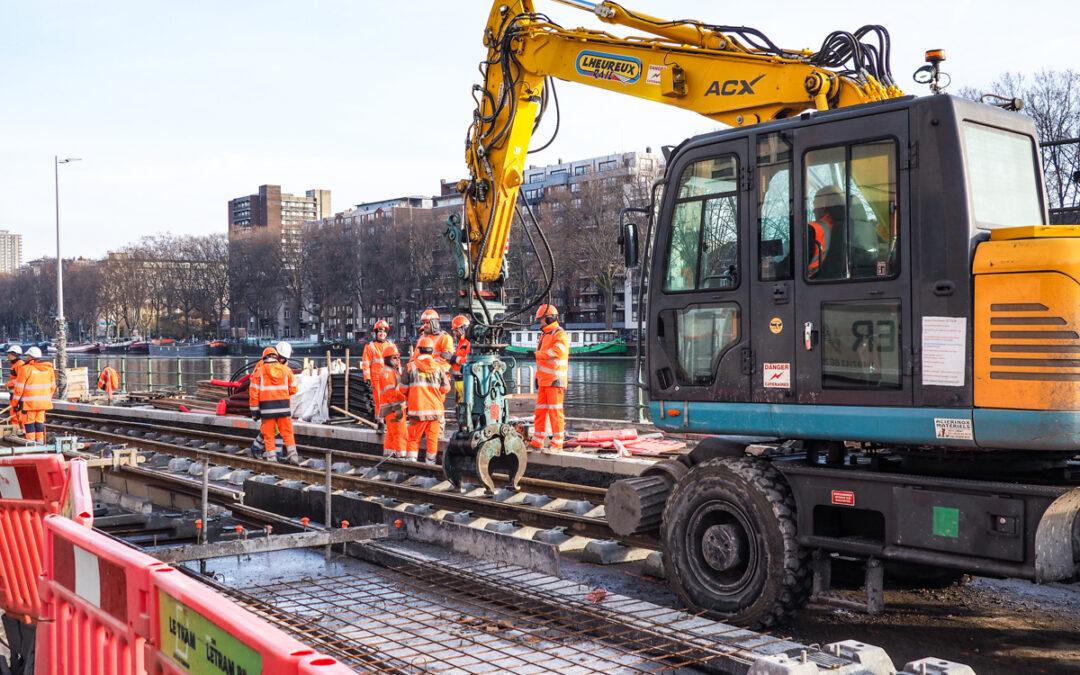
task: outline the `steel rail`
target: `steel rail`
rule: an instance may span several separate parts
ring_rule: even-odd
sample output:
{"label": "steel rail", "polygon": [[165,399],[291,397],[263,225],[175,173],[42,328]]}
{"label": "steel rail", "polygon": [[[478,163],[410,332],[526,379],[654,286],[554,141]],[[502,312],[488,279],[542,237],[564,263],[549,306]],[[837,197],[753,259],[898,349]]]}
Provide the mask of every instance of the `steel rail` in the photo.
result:
{"label": "steel rail", "polygon": [[[390,497],[399,501],[420,504],[429,504],[437,508],[455,511],[467,511],[477,516],[500,520],[511,520],[524,525],[547,529],[562,527],[569,534],[598,539],[617,540],[632,546],[655,549],[659,545],[655,539],[641,536],[623,537],[616,534],[604,519],[516,504],[497,502],[490,498],[450,492],[437,491],[419,487],[374,480],[353,475],[332,474],[332,484],[335,489],[354,490],[370,496]],[[71,431],[98,438],[194,459],[212,460],[222,465],[248,469],[313,484],[320,484],[325,476],[325,471],[242,457],[226,453],[192,448],[171,443],[96,430],[70,428]]]}
{"label": "steel rail", "polygon": [[[50,415],[50,419],[75,419],[98,425],[110,424],[135,428],[142,428],[156,432],[182,435],[244,446],[249,445],[253,439],[249,437],[202,430],[194,430],[182,427],[157,425],[152,423],[104,418],[65,411],[54,415]],[[382,457],[371,454],[329,448],[335,460],[349,461],[369,468],[376,465],[411,475],[430,475],[443,479],[441,467],[415,462]],[[519,486],[554,497],[603,503],[606,493],[606,488],[583,485],[573,485],[544,479],[524,477],[519,482]],[[328,447],[316,445],[297,444],[299,455],[322,460]],[[509,483],[509,477],[503,473],[491,474],[497,486],[503,487]],[[63,426],[52,422],[50,426]]]}

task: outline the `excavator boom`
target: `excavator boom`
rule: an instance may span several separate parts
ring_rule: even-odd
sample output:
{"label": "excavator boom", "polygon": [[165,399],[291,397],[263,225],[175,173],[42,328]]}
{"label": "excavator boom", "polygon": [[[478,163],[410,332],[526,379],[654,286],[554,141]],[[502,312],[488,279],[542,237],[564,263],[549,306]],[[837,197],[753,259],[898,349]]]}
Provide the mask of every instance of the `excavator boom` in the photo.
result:
{"label": "excavator boom", "polygon": [[[612,2],[557,1],[595,13],[602,21],[650,33],[655,37],[621,37],[585,28],[565,29],[534,10],[532,0],[495,1],[483,34],[488,58],[480,65],[485,80],[474,88],[478,103],[467,139],[468,180],[463,182],[465,223],[463,247],[469,256],[461,275],[474,282],[493,284],[500,278],[530,142],[548,101],[551,78],[574,82],[689,110],[729,126],[744,126],[795,115],[807,109],[826,110],[902,96],[888,72],[888,35],[881,27],[869,26],[852,33],[833,32],[818,52],[780,49],[754,28],[716,26],[695,20],[669,21],[634,12]],[[879,38],[877,47],[858,41],[871,33]]]}

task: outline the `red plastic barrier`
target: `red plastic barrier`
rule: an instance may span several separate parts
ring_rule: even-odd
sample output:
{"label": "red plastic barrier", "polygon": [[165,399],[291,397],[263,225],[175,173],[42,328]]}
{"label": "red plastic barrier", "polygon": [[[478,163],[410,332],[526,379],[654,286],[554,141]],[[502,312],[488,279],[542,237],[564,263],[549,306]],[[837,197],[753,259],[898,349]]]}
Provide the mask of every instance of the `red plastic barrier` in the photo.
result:
{"label": "red plastic barrier", "polygon": [[46,566],[41,582],[42,618],[37,631],[36,656],[38,675],[140,675],[144,672],[144,636],[149,632],[151,603],[150,571],[163,563],[59,515],[51,515],[45,518],[46,540]]}
{"label": "red plastic barrier", "polygon": [[28,621],[37,620],[40,615],[41,603],[38,591],[38,578],[43,570],[44,517],[58,512],[64,491],[65,469],[63,457],[53,454],[16,456],[0,458],[0,585],[0,602],[4,611]]}

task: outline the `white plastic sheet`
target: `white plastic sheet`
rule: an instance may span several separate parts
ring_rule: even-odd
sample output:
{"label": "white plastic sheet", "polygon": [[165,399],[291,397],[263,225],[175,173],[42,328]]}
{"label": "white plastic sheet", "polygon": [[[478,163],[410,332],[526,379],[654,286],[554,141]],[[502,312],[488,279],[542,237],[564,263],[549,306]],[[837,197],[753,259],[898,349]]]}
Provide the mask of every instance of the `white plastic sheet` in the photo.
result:
{"label": "white plastic sheet", "polygon": [[297,375],[298,387],[298,392],[293,398],[293,418],[306,422],[319,423],[325,423],[329,418],[329,413],[327,395],[329,383],[329,373],[325,367],[319,369],[309,376],[302,373]]}

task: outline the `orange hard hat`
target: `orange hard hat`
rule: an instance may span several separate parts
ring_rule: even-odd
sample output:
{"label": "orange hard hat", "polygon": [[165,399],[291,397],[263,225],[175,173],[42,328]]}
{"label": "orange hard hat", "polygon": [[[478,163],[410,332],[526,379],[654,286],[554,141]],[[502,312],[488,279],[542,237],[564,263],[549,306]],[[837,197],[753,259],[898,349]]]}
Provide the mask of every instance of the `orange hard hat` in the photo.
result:
{"label": "orange hard hat", "polygon": [[428,309],[423,312],[421,317],[421,321],[425,322],[430,321],[440,321],[439,315],[437,311],[433,309]]}
{"label": "orange hard hat", "polygon": [[435,342],[433,338],[426,335],[419,338],[416,345],[418,349],[430,349],[433,351],[435,347]]}
{"label": "orange hard hat", "polygon": [[453,318],[451,325],[452,330],[456,330],[462,327],[470,324],[470,320],[466,315],[460,314]]}
{"label": "orange hard hat", "polygon": [[399,349],[393,343],[389,343],[384,352],[383,357],[385,358],[393,356],[399,356],[400,354]]}
{"label": "orange hard hat", "polygon": [[262,352],[261,358],[265,359],[266,357],[271,356],[277,356],[277,352],[275,348],[271,346],[267,346]]}
{"label": "orange hard hat", "polygon": [[374,330],[376,331],[380,330],[389,331],[389,325],[386,320],[380,319],[374,325]]}
{"label": "orange hard hat", "polygon": [[539,320],[546,316],[558,316],[558,310],[553,304],[541,304],[535,315],[535,320]]}

